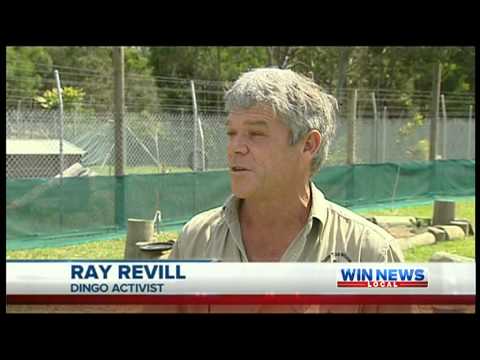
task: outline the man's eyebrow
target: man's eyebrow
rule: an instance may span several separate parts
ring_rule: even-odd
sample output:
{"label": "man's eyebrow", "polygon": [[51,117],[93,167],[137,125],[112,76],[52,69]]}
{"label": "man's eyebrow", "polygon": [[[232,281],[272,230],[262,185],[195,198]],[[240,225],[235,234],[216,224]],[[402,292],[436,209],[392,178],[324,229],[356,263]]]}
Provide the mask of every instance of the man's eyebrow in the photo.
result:
{"label": "man's eyebrow", "polygon": [[[262,126],[268,128],[268,123],[264,120],[247,120],[246,122],[245,120],[245,125],[254,126]],[[225,123],[225,124],[227,127],[230,126],[230,122],[228,119]]]}
{"label": "man's eyebrow", "polygon": [[247,120],[246,123],[247,125],[260,126],[268,127],[268,125],[266,121],[264,120]]}

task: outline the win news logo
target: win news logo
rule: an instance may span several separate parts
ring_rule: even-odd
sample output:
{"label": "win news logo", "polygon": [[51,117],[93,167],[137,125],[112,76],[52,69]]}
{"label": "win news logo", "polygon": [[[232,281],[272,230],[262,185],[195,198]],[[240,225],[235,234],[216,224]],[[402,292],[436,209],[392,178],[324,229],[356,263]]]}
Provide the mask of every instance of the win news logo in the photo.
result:
{"label": "win news logo", "polygon": [[427,273],[425,268],[354,268],[346,267],[339,269],[339,273],[337,277],[337,287],[346,288],[424,288],[428,287],[428,282]]}

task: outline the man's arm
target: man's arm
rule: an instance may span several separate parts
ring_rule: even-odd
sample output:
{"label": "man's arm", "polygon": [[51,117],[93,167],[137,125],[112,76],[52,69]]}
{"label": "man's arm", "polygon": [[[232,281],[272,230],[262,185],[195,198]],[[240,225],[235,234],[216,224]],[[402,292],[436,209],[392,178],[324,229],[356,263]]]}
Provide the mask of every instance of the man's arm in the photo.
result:
{"label": "man's arm", "polygon": [[180,260],[181,259],[180,248],[180,242],[179,244],[180,236],[175,242],[169,254],[168,259],[176,260]]}

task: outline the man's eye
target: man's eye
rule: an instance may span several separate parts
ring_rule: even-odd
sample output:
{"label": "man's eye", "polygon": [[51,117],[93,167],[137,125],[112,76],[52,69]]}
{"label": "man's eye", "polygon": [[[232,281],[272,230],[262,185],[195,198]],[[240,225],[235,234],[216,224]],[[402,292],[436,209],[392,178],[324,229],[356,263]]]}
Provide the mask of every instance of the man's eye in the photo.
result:
{"label": "man's eye", "polygon": [[252,136],[264,136],[264,134],[259,132],[250,132],[249,135]]}
{"label": "man's eye", "polygon": [[231,137],[231,136],[235,135],[235,132],[231,131],[227,131],[227,136]]}

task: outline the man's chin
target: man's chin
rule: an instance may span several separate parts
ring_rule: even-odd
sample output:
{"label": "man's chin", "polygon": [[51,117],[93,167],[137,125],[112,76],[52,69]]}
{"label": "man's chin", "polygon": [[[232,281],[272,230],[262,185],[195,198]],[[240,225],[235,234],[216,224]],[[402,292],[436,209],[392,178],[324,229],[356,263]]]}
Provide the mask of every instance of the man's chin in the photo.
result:
{"label": "man's chin", "polygon": [[252,189],[248,188],[245,186],[239,186],[232,183],[232,192],[235,197],[241,199],[245,199],[249,197],[252,193],[253,192]]}
{"label": "man's chin", "polygon": [[232,192],[235,197],[239,199],[244,199],[248,198],[249,194],[249,192],[232,189]]}

